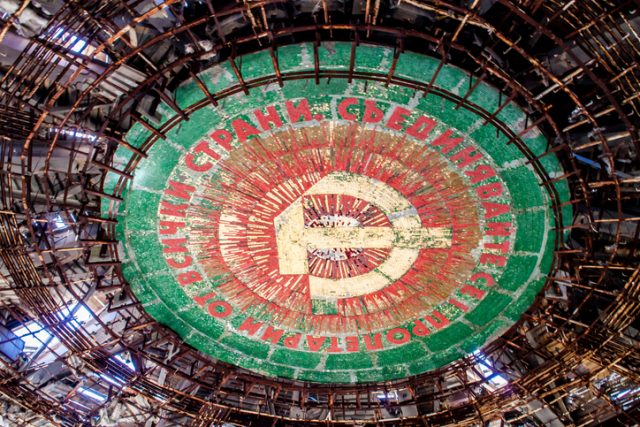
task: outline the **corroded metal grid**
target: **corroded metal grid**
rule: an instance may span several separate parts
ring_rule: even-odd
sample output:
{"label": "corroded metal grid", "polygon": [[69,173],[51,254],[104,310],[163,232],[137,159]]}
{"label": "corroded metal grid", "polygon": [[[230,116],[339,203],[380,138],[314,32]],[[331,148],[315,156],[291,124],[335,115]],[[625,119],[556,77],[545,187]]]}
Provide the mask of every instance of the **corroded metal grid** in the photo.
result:
{"label": "corroded metal grid", "polygon": [[[287,425],[300,423],[418,425],[472,425],[486,422],[596,424],[612,417],[628,425],[638,418],[638,392],[639,228],[638,53],[638,19],[634,2],[474,1],[469,4],[407,0],[390,4],[378,1],[324,2],[261,1],[215,5],[211,2],[71,2],[41,18],[48,22],[32,35],[14,34],[27,7],[20,5],[3,19],[2,42],[18,51],[16,59],[3,67],[0,82],[0,142],[2,146],[2,193],[3,323],[44,327],[49,333],[21,332],[42,342],[14,359],[0,358],[0,389],[8,398],[55,423],[65,425],[119,420],[123,426],[150,423],[209,425],[220,423]],[[379,73],[355,75],[352,60],[343,73],[320,68],[318,46],[336,40],[392,46],[398,54],[415,49],[474,73],[464,96],[454,99],[462,105],[482,80],[503,90],[503,99],[496,111],[485,113],[489,121],[512,100],[528,107],[528,126],[540,126],[550,139],[546,155],[557,153],[564,162],[566,176],[548,178],[547,186],[564,177],[571,182],[572,206],[556,206],[557,216],[573,211],[573,220],[562,230],[568,238],[556,246],[556,269],[536,303],[514,328],[479,353],[427,374],[394,382],[353,386],[323,386],[263,378],[214,361],[192,349],[146,315],[121,278],[114,214],[120,194],[103,190],[103,176],[108,172],[119,174],[123,185],[154,141],[192,112],[182,110],[168,94],[181,82],[214,63],[229,59],[235,65],[244,53],[268,49],[273,56],[274,74],[263,81],[245,81],[240,66],[233,67],[239,85],[227,93],[209,93],[202,84],[202,104],[214,104],[227,95],[294,78],[360,78],[401,85],[411,84],[394,76],[395,62]],[[278,47],[300,41],[314,42],[314,69],[303,75],[283,75],[278,68]],[[153,136],[136,149],[122,136],[133,123],[141,123]],[[161,102],[176,111],[174,123],[154,123],[154,111]],[[133,160],[124,167],[113,158],[116,146],[131,151]],[[100,203],[112,203],[111,215],[101,215]],[[415,88],[427,92],[435,89],[429,85]]]}

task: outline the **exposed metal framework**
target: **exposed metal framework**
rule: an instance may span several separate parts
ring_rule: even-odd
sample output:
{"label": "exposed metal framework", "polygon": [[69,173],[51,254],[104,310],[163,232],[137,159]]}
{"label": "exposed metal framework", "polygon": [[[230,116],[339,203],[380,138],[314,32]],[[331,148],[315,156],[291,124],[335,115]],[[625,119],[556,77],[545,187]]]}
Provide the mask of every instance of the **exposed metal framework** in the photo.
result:
{"label": "exposed metal framework", "polygon": [[[633,1],[479,0],[469,1],[383,0],[307,0],[209,1],[90,0],[83,2],[0,2],[0,177],[1,181],[0,248],[3,278],[0,283],[0,402],[6,409],[0,415],[16,425],[295,425],[305,423],[341,425],[597,425],[611,419],[630,426],[640,419],[640,353],[638,337],[640,304],[640,68],[640,5]],[[389,383],[357,385],[316,385],[262,377],[216,361],[185,345],[173,332],[152,320],[132,295],[120,272],[116,212],[122,189],[153,142],[194,111],[180,109],[169,94],[180,82],[193,77],[202,89],[202,99],[193,109],[213,104],[231,94],[297,78],[368,79],[428,92],[436,89],[430,84],[420,88],[394,75],[395,64],[374,74],[355,73],[353,58],[346,72],[324,70],[315,56],[313,71],[291,74],[279,72],[278,47],[302,41],[325,43],[337,40],[380,44],[425,53],[468,70],[474,75],[464,95],[443,94],[464,107],[481,80],[502,89],[502,102],[496,111],[478,111],[489,123],[512,100],[527,108],[527,130],[538,125],[548,136],[548,152],[529,162],[557,153],[568,172],[562,177],[546,177],[545,186],[566,177],[571,185],[573,219],[565,229],[567,241],[556,241],[556,268],[533,306],[509,332],[479,352],[434,372]],[[262,80],[245,80],[238,65],[233,67],[240,84],[224,93],[209,93],[195,73],[223,60],[240,61],[243,54],[267,48],[272,54],[274,75]],[[125,142],[123,135],[133,123],[141,123],[153,134],[139,149]],[[160,126],[153,118],[160,100],[176,111],[176,118]],[[107,171],[122,177],[113,193],[102,186]],[[113,154],[119,146],[134,154],[128,164],[120,164]],[[572,212],[565,206],[555,205],[556,216]],[[109,214],[102,214],[101,203],[110,205]],[[514,133],[509,143],[522,144]]]}

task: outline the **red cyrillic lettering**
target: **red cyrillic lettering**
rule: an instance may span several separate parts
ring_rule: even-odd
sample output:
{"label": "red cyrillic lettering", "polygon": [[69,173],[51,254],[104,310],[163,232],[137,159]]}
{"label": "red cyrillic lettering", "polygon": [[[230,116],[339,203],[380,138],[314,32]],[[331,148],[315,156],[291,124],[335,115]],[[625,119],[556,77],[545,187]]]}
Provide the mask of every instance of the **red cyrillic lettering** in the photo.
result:
{"label": "red cyrillic lettering", "polygon": [[183,286],[202,280],[202,276],[196,271],[191,270],[193,271],[188,271],[184,273],[178,274],[177,279],[179,283]]}
{"label": "red cyrillic lettering", "polygon": [[442,329],[450,324],[450,321],[443,314],[436,310],[432,312],[432,316],[427,315],[425,318],[429,323],[437,329]]}
{"label": "red cyrillic lettering", "polygon": [[501,253],[505,254],[508,253],[510,242],[506,240],[500,243],[485,243],[484,245],[485,249],[497,250]]}
{"label": "red cyrillic lettering", "polygon": [[343,339],[345,339],[346,347],[346,351],[349,352],[358,352],[359,350],[359,340],[358,336],[347,336]]}
{"label": "red cyrillic lettering", "polygon": [[214,151],[211,147],[208,142],[204,141],[202,141],[198,143],[198,144],[194,149],[195,154],[196,153],[201,153],[205,154],[215,160],[219,160],[221,158],[219,154]]}
{"label": "red cyrillic lettering", "polygon": [[208,136],[211,138],[219,145],[227,151],[231,151],[231,142],[233,138],[232,133],[224,129],[218,129]]}
{"label": "red cyrillic lettering", "polygon": [[512,224],[511,222],[487,222],[486,224],[487,228],[484,234],[491,236],[508,236],[512,233],[510,229]]}
{"label": "red cyrillic lettering", "polygon": [[455,148],[462,142],[464,138],[460,137],[454,138],[449,138],[453,133],[452,129],[449,129],[439,136],[433,141],[431,143],[432,146],[437,147],[442,147],[440,151],[444,154],[447,154]]}
{"label": "red cyrillic lettering", "polygon": [[375,101],[371,100],[364,100],[365,108],[363,118],[363,122],[368,123],[376,123],[381,121],[384,117],[384,113],[377,105]]}
{"label": "red cyrillic lettering", "polygon": [[398,345],[407,343],[411,338],[409,331],[403,328],[395,328],[390,330],[386,334],[386,338],[390,343]]}
{"label": "red cyrillic lettering", "polygon": [[188,242],[186,238],[177,238],[175,239],[164,239],[161,243],[167,247],[163,249],[163,253],[183,253],[188,251],[184,245]]}
{"label": "red cyrillic lettering", "polygon": [[208,143],[204,141],[202,141],[194,148],[193,153],[188,153],[185,157],[185,163],[188,168],[194,171],[199,172],[203,172],[209,170],[213,165],[212,163],[207,161],[202,164],[195,163],[196,155],[202,153],[206,155],[215,160],[219,160],[221,157],[216,152],[212,150]]}
{"label": "red cyrillic lettering", "polygon": [[415,326],[412,329],[412,333],[417,336],[426,336],[426,335],[430,334],[430,331],[426,325],[420,320],[415,320],[414,322]]}
{"label": "red cyrillic lettering", "polygon": [[461,288],[460,292],[465,295],[469,295],[476,299],[482,299],[486,292],[474,286],[470,285],[465,285]]}
{"label": "red cyrillic lettering", "polygon": [[410,115],[411,111],[403,107],[397,106],[393,111],[386,124],[387,127],[391,129],[400,131],[404,122]]}
{"label": "red cyrillic lettering", "polygon": [[495,183],[486,184],[476,188],[475,191],[478,196],[482,199],[487,199],[487,198],[500,196],[503,192],[503,188],[501,182],[493,182]]}
{"label": "red cyrillic lettering", "polygon": [[160,208],[159,213],[162,215],[173,216],[182,218],[186,217],[186,211],[189,205],[187,204],[181,204],[177,205],[169,203],[163,200],[160,204]]}
{"label": "red cyrillic lettering", "polygon": [[237,119],[232,121],[231,125],[236,133],[237,137],[240,142],[245,142],[250,136],[257,135],[261,132],[252,125],[241,119]]}
{"label": "red cyrillic lettering", "polygon": [[268,326],[263,334],[261,339],[265,341],[270,341],[273,345],[278,344],[279,341],[282,337],[284,333],[284,330],[279,329],[275,329],[271,326]]}
{"label": "red cyrillic lettering", "polygon": [[357,104],[358,100],[355,98],[345,98],[338,106],[338,113],[341,119],[353,121],[356,120],[356,115],[348,112],[348,107]]}
{"label": "red cyrillic lettering", "polygon": [[485,264],[492,264],[500,266],[504,266],[506,262],[506,258],[504,256],[493,254],[487,253],[483,253],[480,257],[480,263]]}
{"label": "red cyrillic lettering", "polygon": [[306,337],[307,345],[310,351],[317,352],[321,349],[327,337],[326,336],[316,337],[311,336],[307,335]]}
{"label": "red cyrillic lettering", "polygon": [[264,323],[262,322],[258,322],[254,321],[254,319],[250,317],[249,317],[238,327],[238,331],[247,331],[248,335],[252,336],[253,335],[262,327]]}
{"label": "red cyrillic lettering", "polygon": [[267,106],[266,109],[266,114],[259,110],[255,110],[254,113],[258,122],[263,129],[264,130],[270,130],[270,123],[274,125],[274,129],[275,128],[281,127],[283,123],[275,107],[273,106]]}
{"label": "red cyrillic lettering", "polygon": [[460,301],[454,298],[450,298],[448,302],[452,305],[461,310],[464,312],[468,312],[469,311],[469,307]]}
{"label": "red cyrillic lettering", "polygon": [[165,259],[168,264],[168,265],[175,269],[180,269],[185,268],[191,265],[192,263],[192,259],[193,258],[188,255],[186,255],[183,262],[179,262],[174,259],[168,258],[170,259]]}
{"label": "red cyrillic lettering", "polygon": [[172,234],[176,234],[179,230],[179,229],[184,227],[186,223],[182,222],[172,221],[160,221],[159,223],[160,231],[159,229],[159,234],[163,235]]}
{"label": "red cyrillic lettering", "polygon": [[285,105],[291,123],[296,123],[302,117],[304,121],[308,121],[312,120],[312,116],[311,112],[309,108],[309,104],[307,99],[301,99],[296,107],[292,101],[286,101]]}
{"label": "red cyrillic lettering", "polygon": [[492,167],[488,165],[480,165],[474,169],[470,171],[466,171],[465,174],[470,177],[470,183],[475,184],[496,175],[496,171]]}
{"label": "red cyrillic lettering", "polygon": [[217,296],[216,292],[211,292],[203,296],[197,296],[193,298],[194,302],[196,302],[199,306],[203,306],[211,299]]}
{"label": "red cyrillic lettering", "polygon": [[224,301],[213,301],[208,306],[208,311],[211,316],[217,318],[224,318],[229,316],[232,312],[232,308],[228,302]]}
{"label": "red cyrillic lettering", "polygon": [[301,334],[296,334],[293,336],[291,336],[284,339],[283,343],[285,347],[293,349],[297,349],[302,336]]}
{"label": "red cyrillic lettering", "polygon": [[380,333],[376,333],[373,337],[373,340],[370,335],[364,335],[363,338],[365,344],[365,348],[369,351],[382,349],[383,347],[382,341]]}
{"label": "red cyrillic lettering", "polygon": [[333,352],[331,353],[339,352],[343,352],[342,348],[340,348],[339,344],[338,337],[331,337],[330,340],[330,344],[328,348],[327,347],[327,352]]}
{"label": "red cyrillic lettering", "polygon": [[509,205],[500,203],[488,202],[482,202],[481,204],[485,210],[485,214],[484,219],[490,219],[500,215],[505,214],[509,212]]}
{"label": "red cyrillic lettering", "polygon": [[456,162],[457,167],[460,169],[464,168],[473,163],[479,160],[483,157],[481,153],[477,152],[475,147],[465,147],[464,149],[456,153],[450,157],[451,161]]}
{"label": "red cyrillic lettering", "polygon": [[169,187],[165,191],[165,193],[174,197],[186,200],[190,200],[191,194],[195,191],[195,187],[177,181],[171,180],[167,182]]}
{"label": "red cyrillic lettering", "polygon": [[186,166],[190,169],[196,172],[204,172],[210,169],[214,165],[210,162],[206,162],[202,165],[198,165],[195,161],[195,155],[191,153],[188,153],[185,157],[184,161]]}
{"label": "red cyrillic lettering", "polygon": [[473,274],[469,280],[474,283],[481,279],[485,281],[485,286],[493,286],[495,282],[495,279],[490,274],[482,272],[481,272]]}
{"label": "red cyrillic lettering", "polygon": [[413,125],[409,127],[406,131],[407,134],[411,136],[421,140],[425,140],[430,134],[436,125],[435,121],[423,115],[416,120]]}

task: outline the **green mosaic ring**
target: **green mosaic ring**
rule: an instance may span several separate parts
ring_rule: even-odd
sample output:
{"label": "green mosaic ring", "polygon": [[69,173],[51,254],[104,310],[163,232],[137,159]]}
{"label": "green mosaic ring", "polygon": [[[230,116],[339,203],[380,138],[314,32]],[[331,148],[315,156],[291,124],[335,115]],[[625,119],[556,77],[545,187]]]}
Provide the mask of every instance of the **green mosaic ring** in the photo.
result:
{"label": "green mosaic ring", "polygon": [[[526,116],[515,104],[509,103],[487,122],[478,112],[495,112],[499,105],[499,93],[481,82],[460,108],[451,99],[464,95],[470,76],[456,67],[442,66],[429,93],[411,88],[428,86],[438,66],[438,60],[405,52],[398,59],[394,76],[413,85],[391,85],[354,78],[352,84],[341,78],[285,80],[283,86],[270,82],[195,110],[148,150],[148,158],[141,160],[119,208],[117,230],[124,249],[123,273],[149,314],[178,333],[188,344],[218,359],[265,375],[323,383],[353,383],[397,379],[435,369],[474,351],[509,328],[531,304],[551,271],[556,239],[552,199],[559,205],[570,198],[566,180],[557,180],[551,196],[527,158],[544,153],[547,142],[536,127],[519,136],[527,153],[509,141],[525,128]],[[363,45],[356,48],[355,76],[387,70],[394,52],[386,48]],[[281,75],[313,71],[311,44],[280,47],[278,57]],[[273,75],[273,63],[267,51],[240,57],[239,64],[246,84]],[[345,71],[351,55],[351,43],[330,43],[319,48],[321,70]],[[212,94],[239,84],[227,62],[198,75]],[[187,81],[174,93],[178,104],[183,110],[201,102],[205,95],[195,82]],[[138,148],[153,136],[139,123],[128,132],[127,141]],[[554,156],[543,156],[539,163],[549,177],[563,176],[562,167]],[[160,104],[161,124],[174,120],[174,110]],[[124,165],[132,159],[120,149],[115,159]],[[115,189],[115,178],[104,183],[106,191]]]}

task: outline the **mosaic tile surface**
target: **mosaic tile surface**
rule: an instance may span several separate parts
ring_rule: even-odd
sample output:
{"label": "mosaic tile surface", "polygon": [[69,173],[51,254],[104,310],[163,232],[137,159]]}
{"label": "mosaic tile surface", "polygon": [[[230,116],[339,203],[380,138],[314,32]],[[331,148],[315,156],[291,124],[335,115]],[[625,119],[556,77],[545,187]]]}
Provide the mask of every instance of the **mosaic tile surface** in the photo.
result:
{"label": "mosaic tile surface", "polygon": [[[380,83],[324,78],[318,86],[313,80],[285,81],[283,88],[274,83],[223,99],[218,107],[208,106],[197,111],[152,146],[125,192],[117,220],[125,255],[123,271],[136,294],[152,317],[176,331],[191,345],[221,360],[267,375],[319,382],[359,382],[388,380],[429,371],[468,354],[506,330],[529,307],[551,268],[555,236],[549,196],[523,154],[502,134],[474,113],[436,95]],[[438,66],[435,59],[406,52],[400,56],[395,75],[427,84]],[[363,45],[357,49],[356,70],[386,74],[393,52],[385,48]],[[313,70],[312,46],[303,44],[278,49],[282,72]],[[236,59],[246,81],[274,73],[271,59],[266,51]],[[332,43],[319,48],[322,68],[344,69],[349,62],[351,44]],[[434,85],[462,96],[468,86],[468,74],[445,64]],[[224,63],[199,75],[212,93],[238,83],[229,65]],[[481,83],[468,100],[491,112],[498,107],[498,91]],[[517,134],[526,126],[525,114],[511,103],[496,116]],[[184,108],[204,98],[196,84],[188,81],[175,92],[178,104]],[[539,131],[533,129],[522,137],[535,156],[545,151],[546,143]],[[150,136],[145,128],[136,124],[127,135],[128,142],[137,147]],[[547,155],[544,165],[550,176],[560,176],[563,170],[555,158]],[[568,186],[563,180],[555,183],[561,201],[568,200]],[[165,121],[175,113],[166,105],[159,106]],[[117,161],[128,163],[127,153],[118,151]]]}

